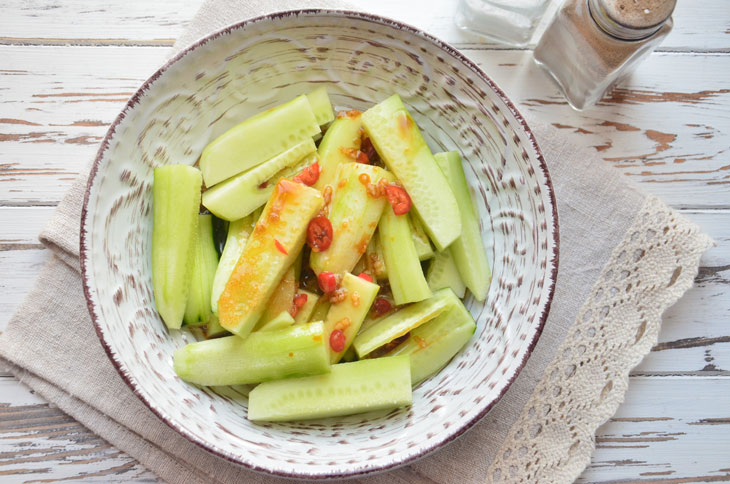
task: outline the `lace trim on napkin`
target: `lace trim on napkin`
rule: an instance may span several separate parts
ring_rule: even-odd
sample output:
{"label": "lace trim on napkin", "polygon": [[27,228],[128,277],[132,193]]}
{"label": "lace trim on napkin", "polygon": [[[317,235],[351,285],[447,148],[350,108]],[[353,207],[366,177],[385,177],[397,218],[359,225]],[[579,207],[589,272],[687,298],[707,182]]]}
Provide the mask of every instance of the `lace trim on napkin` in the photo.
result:
{"label": "lace trim on napkin", "polygon": [[709,237],[699,232],[699,228],[655,197],[649,197],[621,244],[616,248],[561,346],[505,440],[487,474],[490,482],[525,482],[558,483],[573,482],[589,463],[594,446],[596,429],[615,413],[627,390],[630,370],[637,365],[657,341],[662,313],[678,299],[692,284],[697,272],[701,254],[714,243]]}

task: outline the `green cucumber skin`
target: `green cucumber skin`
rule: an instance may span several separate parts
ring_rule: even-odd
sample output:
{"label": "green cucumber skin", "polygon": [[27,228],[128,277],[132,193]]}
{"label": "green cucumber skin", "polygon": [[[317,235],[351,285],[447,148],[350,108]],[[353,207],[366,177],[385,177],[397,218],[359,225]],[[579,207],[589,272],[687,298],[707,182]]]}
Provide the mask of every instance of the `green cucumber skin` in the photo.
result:
{"label": "green cucumber skin", "polygon": [[325,87],[320,87],[306,95],[308,102],[318,124],[322,126],[334,120],[335,115],[327,92]]}
{"label": "green cucumber skin", "polygon": [[200,165],[206,186],[210,187],[237,174],[254,167],[321,132],[306,96],[302,95],[293,100],[258,114],[233,127],[207,145],[201,154]]}
{"label": "green cucumber skin", "polygon": [[212,339],[189,344],[175,352],[173,360],[174,370],[181,379],[191,383],[210,386],[255,383],[297,376],[322,374],[330,371],[329,354],[323,336],[323,324],[319,322],[302,325],[297,325],[284,329],[251,333],[246,339],[234,336]]}
{"label": "green cucumber skin", "polygon": [[284,311],[272,319],[263,323],[256,331],[270,331],[279,330],[287,328],[291,326],[295,323],[294,319],[288,311]]}
{"label": "green cucumber skin", "polygon": [[427,260],[433,257],[435,253],[419,219],[412,214],[408,214],[408,219],[415,248],[419,258],[422,261]]}
{"label": "green cucumber skin", "polygon": [[218,264],[218,257],[213,236],[212,216],[207,214],[198,215],[198,232],[194,252],[195,252],[190,284],[189,294],[183,319],[185,324],[189,325],[206,324],[210,319],[212,314],[211,305],[212,288]]}
{"label": "green cucumber skin", "polygon": [[298,165],[309,155],[316,152],[316,147],[312,139],[308,138],[259,165],[226,180],[210,188],[203,193],[202,198],[203,205],[219,218],[230,221],[234,221],[245,217],[253,212],[257,208],[265,204],[273,191],[280,175],[288,175],[292,170],[290,168]]}
{"label": "green cucumber skin", "polygon": [[316,376],[263,383],[252,390],[249,395],[248,419],[254,421],[287,421],[333,417],[394,408],[411,405],[412,397],[409,355],[380,358],[333,365],[330,373]]}
{"label": "green cucumber skin", "polygon": [[254,225],[254,221],[252,216],[248,216],[244,218],[230,223],[229,225],[227,239],[216,270],[211,293],[211,309],[213,313],[217,314],[218,310],[218,300],[245,247],[245,244],[253,229]]}
{"label": "green cucumber skin", "polygon": [[316,274],[326,271],[340,274],[351,271],[365,252],[387,204],[385,197],[375,198],[367,194],[367,188],[358,178],[365,173],[374,184],[383,179],[393,181],[392,174],[379,167],[357,163],[345,163],[340,165],[337,180],[337,184],[330,207],[329,217],[333,230],[333,237],[329,249],[319,252],[312,252],[310,256],[310,266]]}
{"label": "green cucumber skin", "polygon": [[426,276],[427,282],[432,291],[448,287],[460,298],[464,297],[466,291],[466,287],[461,278],[458,270],[456,266],[450,248],[444,251],[436,253],[429,266]]}
{"label": "green cucumber skin", "polygon": [[436,154],[437,162],[447,179],[456,197],[461,216],[462,234],[450,247],[456,265],[464,283],[478,301],[485,301],[491,281],[491,274],[479,227],[479,219],[472,200],[463,168],[461,157],[457,151]]}
{"label": "green cucumber skin", "polygon": [[367,110],[362,116],[363,128],[386,165],[403,185],[413,201],[413,207],[423,223],[425,229],[439,251],[445,250],[461,233],[461,225],[457,202],[443,174],[436,164],[433,155],[416,124],[408,112],[400,97],[396,94]]}
{"label": "green cucumber skin", "polygon": [[[331,358],[331,363],[336,364],[351,345],[370,309],[381,286],[349,273],[345,273],[341,285],[347,292],[347,297],[342,301],[332,304],[325,319],[325,337],[328,341],[338,322],[346,318],[350,320],[350,325],[343,332],[345,336],[345,342],[344,349],[340,352],[335,352],[330,346]],[[357,293],[356,302],[353,298],[353,293]]]}
{"label": "green cucumber skin", "polygon": [[450,308],[432,320],[413,330],[407,340],[392,351],[389,356],[408,354],[411,358],[411,379],[414,386],[441,370],[470,339],[476,330],[476,325],[472,316],[462,303]]}
{"label": "green cucumber skin", "polygon": [[402,336],[436,317],[451,307],[462,304],[451,289],[446,288],[438,291],[430,298],[410,305],[390,315],[380,319],[366,330],[357,335],[353,343],[355,350],[361,359],[376,349],[401,336]]}
{"label": "green cucumber skin", "polygon": [[318,150],[320,161],[320,175],[314,187],[322,191],[327,184],[334,186],[338,168],[341,164],[354,161],[342,151],[348,149],[359,150],[361,146],[361,129],[362,125],[360,116],[351,117],[347,116],[336,119],[329,127],[325,133],[322,140],[319,145]]}
{"label": "green cucumber skin", "polygon": [[200,171],[193,167],[185,165],[165,165],[154,170],[153,190],[152,280],[156,307],[163,321],[169,329],[179,329],[182,324],[189,292],[189,280],[193,266],[194,252],[199,222],[198,217],[202,179]]}
{"label": "green cucumber skin", "polygon": [[382,249],[384,263],[387,270],[387,275],[396,305],[400,305],[429,298],[432,294],[423,273],[418,255],[416,251],[407,217],[395,215],[390,204],[384,210],[379,225],[379,242]]}

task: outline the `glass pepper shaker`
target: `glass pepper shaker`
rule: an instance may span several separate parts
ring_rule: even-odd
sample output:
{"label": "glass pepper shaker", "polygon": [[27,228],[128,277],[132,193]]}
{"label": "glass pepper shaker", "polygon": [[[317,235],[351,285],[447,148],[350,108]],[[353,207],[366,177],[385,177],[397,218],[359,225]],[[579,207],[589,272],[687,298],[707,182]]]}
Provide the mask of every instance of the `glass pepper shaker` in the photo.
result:
{"label": "glass pepper shaker", "polygon": [[677,0],[566,0],[543,35],[534,51],[534,60],[547,70],[560,86],[571,106],[579,111],[590,107],[600,100],[612,85],[624,75],[628,73],[662,41],[671,30],[673,23],[671,16]]}

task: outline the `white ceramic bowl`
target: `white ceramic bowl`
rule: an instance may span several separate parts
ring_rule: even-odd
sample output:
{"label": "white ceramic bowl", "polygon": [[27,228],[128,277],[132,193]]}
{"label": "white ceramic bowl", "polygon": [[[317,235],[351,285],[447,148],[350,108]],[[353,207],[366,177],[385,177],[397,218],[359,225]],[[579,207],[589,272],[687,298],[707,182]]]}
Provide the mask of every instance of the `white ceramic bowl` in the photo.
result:
{"label": "white ceramic bowl", "polygon": [[[554,196],[548,172],[532,133],[509,99],[479,68],[452,47],[416,29],[388,19],[351,12],[310,10],[270,15],[234,25],[193,44],[156,72],[134,95],[108,131],[93,166],[84,203],[81,237],[81,264],[89,310],[102,343],[121,376],[154,413],[188,439],[222,457],[252,469],[292,477],[345,477],[392,468],[416,459],[456,438],[482,417],[499,400],[526,362],[547,317],[556,277],[558,233]],[[471,342],[440,373],[416,387],[411,408],[315,421],[275,424],[253,424],[246,419],[247,399],[232,389],[197,388],[178,379],[171,363],[173,351],[194,339],[187,331],[167,331],[155,310],[151,281],[151,186],[154,167],[167,163],[194,163],[207,143],[242,119],[323,84],[337,107],[364,109],[395,92],[401,95],[434,151],[459,149],[465,159],[467,176],[480,213],[483,238],[494,276],[486,304],[466,301],[479,326]]]}

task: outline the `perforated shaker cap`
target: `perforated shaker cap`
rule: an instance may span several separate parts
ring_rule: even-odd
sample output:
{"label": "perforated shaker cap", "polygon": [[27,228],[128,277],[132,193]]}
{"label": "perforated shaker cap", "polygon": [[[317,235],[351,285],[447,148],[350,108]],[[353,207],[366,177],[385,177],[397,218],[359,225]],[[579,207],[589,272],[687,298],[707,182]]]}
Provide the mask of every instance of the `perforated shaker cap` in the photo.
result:
{"label": "perforated shaker cap", "polygon": [[638,40],[649,36],[656,32],[666,21],[671,16],[676,4],[676,0],[588,0],[591,15],[598,25],[607,33],[618,38],[626,40]]}

